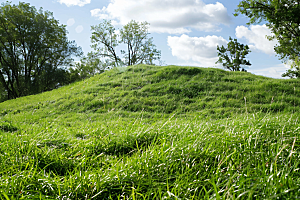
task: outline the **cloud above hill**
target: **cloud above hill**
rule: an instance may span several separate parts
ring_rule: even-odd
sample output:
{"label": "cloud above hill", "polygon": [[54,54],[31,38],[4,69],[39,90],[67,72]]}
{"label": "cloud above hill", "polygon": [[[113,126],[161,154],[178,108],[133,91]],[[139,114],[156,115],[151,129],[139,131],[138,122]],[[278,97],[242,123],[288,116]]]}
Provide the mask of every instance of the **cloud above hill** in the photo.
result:
{"label": "cloud above hill", "polygon": [[68,6],[68,7],[73,6],[79,6],[81,7],[87,4],[90,4],[91,2],[91,0],[59,0],[57,1],[61,4],[64,4]]}
{"label": "cloud above hill", "polygon": [[227,41],[222,37],[215,36],[215,35],[211,36],[201,37],[190,37],[187,35],[183,34],[183,35],[179,37],[174,36],[169,36],[168,39],[168,44],[172,51],[172,55],[176,57],[181,60],[190,61],[194,61],[200,64],[199,65],[199,66],[206,67],[211,67],[217,65],[214,63],[218,60],[217,51],[217,45],[227,45]]}
{"label": "cloud above hill", "polygon": [[282,78],[281,75],[286,72],[286,70],[290,69],[290,66],[289,66],[285,64],[280,64],[270,67],[263,67],[260,69],[251,69],[251,73],[257,74],[258,75],[262,75],[267,77],[278,78]]}
{"label": "cloud above hill", "polygon": [[206,4],[201,0],[170,0],[166,1],[158,0],[149,0],[145,1],[137,0],[110,0],[109,6],[98,9],[91,10],[91,16],[101,19],[109,19],[118,21],[121,25],[125,25],[131,20],[142,21],[146,21],[150,23],[150,31],[152,32],[176,34],[181,34],[191,32],[191,28],[202,31],[220,31],[221,29],[218,25],[224,24],[229,25],[231,20],[224,5],[218,2],[214,4]]}
{"label": "cloud above hill", "polygon": [[238,26],[236,29],[236,34],[237,38],[246,38],[247,41],[250,48],[255,51],[260,51],[270,55],[275,55],[274,46],[279,43],[276,40],[270,41],[265,37],[268,36],[273,36],[273,35],[270,30],[266,25],[252,25],[248,28],[244,26]]}

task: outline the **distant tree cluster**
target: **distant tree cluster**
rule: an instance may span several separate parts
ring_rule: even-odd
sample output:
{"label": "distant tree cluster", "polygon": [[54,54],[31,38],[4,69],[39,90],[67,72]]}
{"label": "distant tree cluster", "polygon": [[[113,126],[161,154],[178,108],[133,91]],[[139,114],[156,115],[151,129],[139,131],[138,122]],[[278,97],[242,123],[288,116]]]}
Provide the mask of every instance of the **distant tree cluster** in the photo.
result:
{"label": "distant tree cluster", "polygon": [[[103,20],[103,22],[98,25],[91,27],[92,33],[91,40],[92,44],[91,46],[95,51],[90,52],[77,63],[73,69],[71,69],[71,80],[80,80],[94,75],[97,73],[101,73],[110,68],[122,66],[128,66],[140,64],[145,64],[154,65],[156,61],[160,60],[161,53],[153,43],[153,38],[149,37],[148,28],[149,23],[145,22],[140,23],[133,20],[128,23],[129,24],[124,25],[122,29],[118,30],[113,26],[111,21]],[[117,53],[119,49],[120,53]]]}
{"label": "distant tree cluster", "polygon": [[133,20],[128,23],[129,24],[124,25],[122,29],[118,30],[113,26],[111,21],[103,20],[103,22],[96,26],[91,26],[92,33],[91,40],[92,44],[91,46],[95,51],[90,52],[77,63],[75,64],[74,68],[70,69],[71,77],[72,81],[84,79],[95,75],[95,74],[104,72],[106,69],[110,69],[114,67],[137,65],[138,64],[145,64],[154,65],[156,61],[160,60],[161,53],[153,43],[153,38],[149,37],[148,28],[149,23],[145,22],[140,23]]}
{"label": "distant tree cluster", "polygon": [[[110,21],[105,20],[97,26],[92,26],[92,35],[91,40],[93,44],[92,46],[99,56],[105,58],[107,65],[113,66],[124,65],[128,66],[140,64],[148,64],[153,65],[155,60],[159,60],[161,53],[156,47],[153,43],[153,38],[149,38],[148,27],[149,24],[147,22],[143,22],[139,23],[133,20],[127,24],[123,26],[121,30],[117,32]],[[123,45],[123,47],[120,51],[123,56],[122,58],[118,55],[116,50],[119,45]]]}
{"label": "distant tree cluster", "polygon": [[0,11],[0,83],[1,100],[11,99],[27,95],[34,94],[56,88],[68,82],[67,69],[62,67],[68,65],[73,61],[72,56],[77,56],[82,55],[81,48],[77,47],[74,41],[68,41],[66,29],[64,25],[60,25],[58,21],[54,19],[52,13],[48,11],[38,10],[27,3],[20,2],[19,5],[12,5],[8,2],[1,4]]}
{"label": "distant tree cluster", "polygon": [[[104,21],[97,26],[92,26],[92,46],[94,51],[81,58],[80,62],[74,62],[74,57],[81,57],[83,54],[81,48],[76,45],[74,41],[69,41],[67,37],[68,32],[65,25],[60,25],[58,20],[54,19],[53,14],[40,8],[39,10],[27,3],[21,2],[17,5],[7,2],[0,5],[0,102],[6,100],[51,90],[63,85],[90,77],[103,72],[107,69],[113,67],[134,65],[143,63],[148,64],[154,64],[154,61],[159,60],[161,54],[153,43],[153,39],[149,37],[147,22],[138,23],[132,20],[119,31],[115,29],[110,21]],[[120,53],[116,52],[119,47]]]}

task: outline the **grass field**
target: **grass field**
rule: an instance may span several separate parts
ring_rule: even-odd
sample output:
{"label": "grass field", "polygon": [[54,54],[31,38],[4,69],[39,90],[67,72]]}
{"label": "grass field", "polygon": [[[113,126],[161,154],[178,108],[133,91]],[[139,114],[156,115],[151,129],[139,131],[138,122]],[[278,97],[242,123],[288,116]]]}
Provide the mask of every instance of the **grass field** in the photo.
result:
{"label": "grass field", "polygon": [[179,199],[300,199],[300,194],[300,113],[300,81],[267,78],[244,72],[230,72],[218,69],[170,66],[165,67],[141,65],[124,68],[116,68],[89,79],[37,95],[25,97],[0,103],[0,199]]}

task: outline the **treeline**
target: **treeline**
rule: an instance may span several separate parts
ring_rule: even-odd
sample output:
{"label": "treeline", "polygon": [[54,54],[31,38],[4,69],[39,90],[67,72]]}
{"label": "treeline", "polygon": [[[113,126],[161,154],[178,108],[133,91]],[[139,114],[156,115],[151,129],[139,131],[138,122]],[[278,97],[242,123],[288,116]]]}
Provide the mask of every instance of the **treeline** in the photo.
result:
{"label": "treeline", "polygon": [[[76,45],[75,41],[69,41],[67,37],[68,32],[65,25],[60,25],[58,20],[54,19],[53,14],[40,8],[39,10],[27,3],[21,2],[17,5],[7,2],[0,5],[0,102],[7,100],[51,90],[67,84],[93,76],[98,73],[102,73],[107,69],[118,66],[141,64],[154,64],[155,61],[160,59],[160,51],[157,50],[148,32],[148,23],[144,22],[140,23],[133,21],[130,22],[119,31],[114,28],[110,21],[105,21],[97,26],[92,26],[92,46],[95,51],[91,52],[84,56],[81,48]],[[121,44],[125,44],[126,48],[121,50],[121,55],[117,54],[116,49]],[[74,62],[75,57],[81,57],[80,62]]]}

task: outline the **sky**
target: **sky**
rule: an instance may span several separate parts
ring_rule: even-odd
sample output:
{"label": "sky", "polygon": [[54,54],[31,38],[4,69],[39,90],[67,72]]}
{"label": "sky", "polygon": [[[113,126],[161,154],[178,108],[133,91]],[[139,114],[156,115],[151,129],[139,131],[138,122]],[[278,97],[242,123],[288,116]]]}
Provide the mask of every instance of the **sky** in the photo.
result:
{"label": "sky", "polygon": [[[141,22],[146,21],[150,23],[149,30],[150,34],[158,50],[161,50],[161,59],[165,65],[173,65],[222,68],[221,64],[214,64],[218,60],[217,51],[217,47],[222,45],[226,46],[230,37],[238,39],[238,42],[249,45],[251,52],[246,58],[253,64],[246,70],[257,75],[261,75],[274,78],[281,78],[281,74],[285,72],[290,67],[281,62],[276,55],[274,51],[274,47],[278,41],[270,41],[266,39],[266,35],[272,35],[270,31],[265,24],[245,25],[250,20],[241,14],[237,18],[232,14],[241,0],[135,0],[25,0],[24,2],[28,3],[32,6],[53,12],[53,16],[62,24],[67,25],[68,35],[69,40],[75,40],[78,46],[81,46],[85,54],[92,51],[90,38],[91,34],[90,27],[100,24],[103,19],[111,20],[118,30],[130,21],[133,20]],[[14,4],[18,4],[20,0],[10,0]],[[0,0],[1,3],[6,1]]]}

